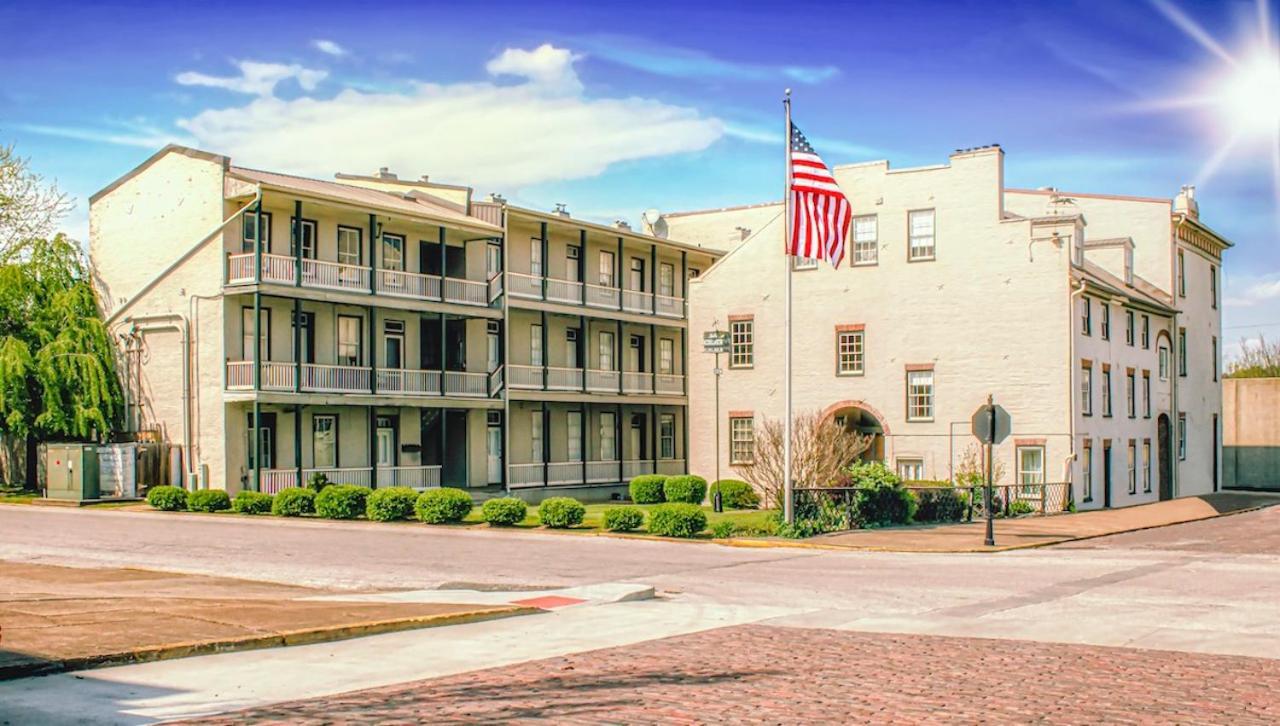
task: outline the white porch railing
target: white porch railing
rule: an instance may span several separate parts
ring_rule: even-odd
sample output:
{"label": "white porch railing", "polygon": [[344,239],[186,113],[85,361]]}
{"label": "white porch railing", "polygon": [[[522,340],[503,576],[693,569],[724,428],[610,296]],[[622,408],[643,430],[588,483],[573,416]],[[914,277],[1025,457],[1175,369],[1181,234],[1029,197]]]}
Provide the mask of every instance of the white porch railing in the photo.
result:
{"label": "white porch railing", "polygon": [[377,479],[379,487],[403,486],[416,489],[435,488],[440,486],[441,466],[411,466],[381,467],[377,468]]}
{"label": "white porch railing", "polygon": [[539,462],[535,463],[511,464],[508,468],[508,484],[513,487],[536,485],[541,485],[543,481],[543,465]]}
{"label": "white porch railing", "polygon": [[384,369],[378,369],[377,384],[377,392],[382,393],[397,393],[423,395],[441,395],[441,377],[439,371],[429,370],[403,369]]}
{"label": "white porch railing", "polygon": [[444,278],[444,299],[449,302],[469,305],[488,306],[488,287],[486,283],[477,281],[458,278]]}
{"label": "white porch railing", "polygon": [[623,462],[623,478],[628,481],[637,476],[654,473],[654,462],[651,460],[631,460]]}
{"label": "white porch railing", "polygon": [[574,281],[548,278],[546,290],[546,299],[550,301],[574,304],[582,303],[582,283]]}
{"label": "white porch railing", "polygon": [[507,280],[506,286],[509,295],[516,297],[542,300],[542,285],[540,277],[524,273],[508,272],[506,276]]}
{"label": "white porch railing", "polygon": [[603,392],[615,392],[619,391],[619,378],[621,374],[617,371],[597,370],[586,370],[586,389],[590,391]]}
{"label": "white porch railing", "polygon": [[683,298],[672,297],[659,294],[655,296],[656,310],[657,315],[666,317],[681,318],[685,317],[685,307]]}
{"label": "white porch railing", "polygon": [[680,395],[684,393],[684,376],[672,374],[656,374],[656,391],[660,394],[673,394]]}
{"label": "white porch railing", "polygon": [[252,361],[226,361],[226,386],[228,390],[252,389],[253,385],[253,365]]}
{"label": "white porch railing", "polygon": [[302,283],[304,287],[354,292],[369,292],[369,271],[367,267],[312,259],[303,259],[302,264],[303,274]]}
{"label": "white porch railing", "polygon": [[616,459],[612,461],[592,461],[587,463],[587,483],[617,482],[619,477],[619,463]]}
{"label": "white porch railing", "polygon": [[381,269],[378,275],[378,292],[392,296],[418,299],[437,300],[441,299],[441,283],[439,277],[417,273],[385,269]]}
{"label": "white porch railing", "polygon": [[542,389],[543,385],[542,370],[540,366],[510,364],[506,366],[508,371],[508,384],[511,388],[522,389]]}
{"label": "white porch railing", "polygon": [[443,377],[443,394],[449,396],[465,396],[486,397],[488,393],[488,374],[451,371],[445,371]]}
{"label": "white porch railing", "polygon": [[604,308],[617,310],[620,307],[619,302],[619,288],[588,284],[586,286],[586,305],[593,307]]}
{"label": "white porch railing", "polygon": [[622,308],[628,312],[643,313],[648,313],[652,312],[652,295],[646,292],[631,290],[622,290]]}
{"label": "white porch railing", "polygon": [[582,483],[583,464],[580,460],[576,462],[549,462],[547,468],[548,484],[553,485],[578,484]]}
{"label": "white porch railing", "polygon": [[302,389],[307,391],[328,392],[370,392],[370,369],[366,367],[312,364],[303,364],[302,369],[303,376]]}
{"label": "white porch railing", "polygon": [[263,390],[280,391],[294,391],[296,366],[291,362],[263,361],[261,365],[260,385]]}
{"label": "white porch railing", "polygon": [[348,484],[366,487],[371,487],[371,472],[369,467],[349,467],[347,468],[303,468],[304,481],[308,479],[315,473],[323,473],[330,484]]}
{"label": "white porch railing", "polygon": [[284,489],[298,486],[296,469],[272,469],[272,470],[261,470],[259,483],[260,491],[273,495]]}
{"label": "white porch railing", "polygon": [[666,475],[681,475],[686,473],[685,459],[659,459],[656,473]]}
{"label": "white porch railing", "polygon": [[500,274],[495,274],[489,279],[487,284],[488,296],[488,300],[491,305],[501,296],[504,290],[503,283],[503,276]]}
{"label": "white porch railing", "polygon": [[262,254],[262,282],[293,285],[296,280],[296,259],[292,257],[270,254]]}
{"label": "white porch railing", "polygon": [[578,391],[583,389],[583,370],[579,368],[548,367],[547,372],[547,390]]}
{"label": "white porch railing", "polygon": [[[585,483],[618,482],[619,461],[590,461],[585,463],[586,479],[584,483],[584,463],[580,461],[564,461],[562,462],[548,462],[545,466],[546,485],[553,486],[580,485]],[[544,484],[544,464],[540,462],[511,464],[508,469],[508,485],[514,488],[540,486]],[[624,467],[634,464],[637,471],[647,468],[643,473],[652,473],[652,461],[624,462]]]}
{"label": "white porch railing", "polygon": [[622,388],[625,393],[651,393],[653,390],[653,374],[640,372],[624,372]]}
{"label": "white porch railing", "polygon": [[228,254],[227,284],[245,284],[254,282],[255,258],[254,253]]}

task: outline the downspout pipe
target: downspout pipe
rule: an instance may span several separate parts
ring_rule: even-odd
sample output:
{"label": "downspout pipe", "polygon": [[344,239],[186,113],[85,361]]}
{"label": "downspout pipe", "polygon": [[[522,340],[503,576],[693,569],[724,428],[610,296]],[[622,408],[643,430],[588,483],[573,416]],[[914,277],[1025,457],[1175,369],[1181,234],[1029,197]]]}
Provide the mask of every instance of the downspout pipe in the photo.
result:
{"label": "downspout pipe", "polygon": [[[176,331],[181,335],[182,355],[182,397],[183,419],[184,471],[188,474],[193,471],[192,461],[191,408],[190,404],[191,396],[190,375],[191,363],[189,322],[185,316],[179,313],[128,316],[122,321],[122,325],[128,325],[128,335],[139,339],[147,333],[168,330]],[[141,367],[140,356],[137,365]]]}
{"label": "downspout pipe", "polygon": [[[1068,381],[1073,382],[1077,367],[1074,344],[1075,338],[1075,302],[1083,293],[1086,287],[1085,282],[1082,278],[1073,288],[1068,297]],[[1069,437],[1069,453],[1063,460],[1064,481],[1070,482],[1070,487],[1074,490],[1074,483],[1071,476],[1071,466],[1077,455],[1076,449],[1074,408],[1075,398],[1079,391],[1077,385],[1069,384],[1067,395],[1068,431]],[[1072,491],[1072,501],[1074,501],[1074,491]]]}

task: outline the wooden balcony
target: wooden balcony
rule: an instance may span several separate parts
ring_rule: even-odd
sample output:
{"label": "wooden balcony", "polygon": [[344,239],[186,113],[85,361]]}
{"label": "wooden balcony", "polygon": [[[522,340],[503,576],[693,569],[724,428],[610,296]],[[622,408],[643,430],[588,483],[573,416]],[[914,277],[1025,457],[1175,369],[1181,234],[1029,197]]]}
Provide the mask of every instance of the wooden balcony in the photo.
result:
{"label": "wooden balcony", "polygon": [[681,298],[622,288],[540,276],[521,273],[509,272],[505,275],[508,294],[516,298],[585,306],[596,309],[617,311],[677,319],[683,319],[686,314],[685,301]]}
{"label": "wooden balcony", "polygon": [[[386,394],[412,396],[436,396],[484,398],[496,395],[503,369],[496,371],[498,384],[493,374],[472,372],[378,368],[375,373],[367,366],[329,365],[305,363],[300,366],[292,362],[264,361],[260,367],[259,390],[277,392]],[[226,361],[226,389],[230,391],[254,391],[252,361]],[[299,368],[301,372],[301,385],[295,385]]]}
{"label": "wooden balcony", "polygon": [[[485,281],[446,277],[389,269],[372,270],[368,267],[304,258],[301,262],[301,279],[298,274],[298,260],[294,257],[263,253],[261,279],[255,277],[255,255],[251,253],[228,254],[226,284],[230,286],[252,285],[256,283],[295,286],[311,289],[367,294],[373,291],[378,294],[401,298],[483,307],[489,307],[503,292],[501,275]],[[371,285],[371,278],[378,284]]]}
{"label": "wooden balcony", "polygon": [[628,372],[515,364],[506,366],[507,374],[506,384],[513,390],[534,390],[631,394],[636,395],[684,395],[684,375]]}

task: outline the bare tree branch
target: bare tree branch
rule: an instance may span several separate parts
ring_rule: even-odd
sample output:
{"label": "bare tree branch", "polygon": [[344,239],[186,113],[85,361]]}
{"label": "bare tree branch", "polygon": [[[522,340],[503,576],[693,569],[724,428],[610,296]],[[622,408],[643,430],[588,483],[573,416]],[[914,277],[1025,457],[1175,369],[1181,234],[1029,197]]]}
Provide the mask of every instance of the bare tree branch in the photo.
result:
{"label": "bare tree branch", "polygon": [[[823,419],[818,413],[810,411],[796,414],[793,419],[792,439],[794,480],[797,486],[831,486],[838,481],[843,469],[855,461],[871,445],[871,436],[845,430],[831,419]],[[779,506],[784,482],[784,421],[765,418],[756,430],[754,459],[751,464],[735,466],[741,476],[755,487],[770,506]]]}
{"label": "bare tree branch", "polygon": [[1256,344],[1246,339],[1241,341],[1239,355],[1228,363],[1226,377],[1239,378],[1280,377],[1280,343],[1269,343],[1261,334]]}
{"label": "bare tree branch", "polygon": [[0,146],[0,255],[9,258],[31,240],[52,238],[58,222],[71,210],[73,203],[69,197],[31,170],[27,159],[17,156],[12,146]]}

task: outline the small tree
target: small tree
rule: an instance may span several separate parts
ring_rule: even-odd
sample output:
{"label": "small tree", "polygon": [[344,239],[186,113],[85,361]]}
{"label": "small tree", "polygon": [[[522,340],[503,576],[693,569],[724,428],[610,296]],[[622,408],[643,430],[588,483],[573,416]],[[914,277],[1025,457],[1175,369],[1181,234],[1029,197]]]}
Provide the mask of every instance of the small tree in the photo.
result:
{"label": "small tree", "polygon": [[57,223],[71,210],[72,202],[67,196],[30,169],[28,160],[16,155],[12,146],[0,146],[0,253],[7,253],[13,248],[33,239],[45,239],[53,236]]}
{"label": "small tree", "polygon": [[[858,459],[870,446],[871,436],[846,430],[830,418],[823,418],[818,413],[810,411],[797,414],[793,418],[792,441],[792,469],[794,482],[799,486],[829,487],[841,480],[843,470]],[[784,421],[765,418],[755,434],[753,463],[736,466],[742,476],[761,492],[769,506],[780,506],[784,481]]]}
{"label": "small tree", "polygon": [[[958,466],[955,473],[955,484],[959,486],[983,486],[986,482],[986,460],[983,448],[980,444],[970,444],[963,452]],[[999,485],[1006,473],[1005,465],[999,458],[993,457],[994,463],[992,481],[993,485]]]}
{"label": "small tree", "polygon": [[1280,343],[1269,343],[1261,334],[1256,343],[1246,339],[1241,341],[1239,355],[1228,363],[1226,377],[1233,378],[1249,378],[1280,377]]}

